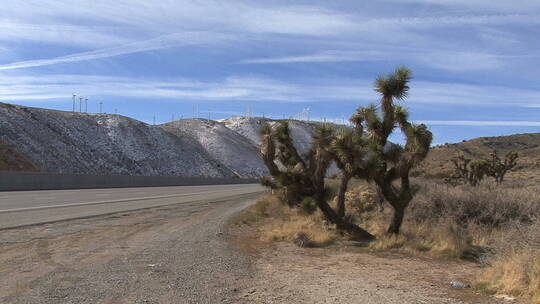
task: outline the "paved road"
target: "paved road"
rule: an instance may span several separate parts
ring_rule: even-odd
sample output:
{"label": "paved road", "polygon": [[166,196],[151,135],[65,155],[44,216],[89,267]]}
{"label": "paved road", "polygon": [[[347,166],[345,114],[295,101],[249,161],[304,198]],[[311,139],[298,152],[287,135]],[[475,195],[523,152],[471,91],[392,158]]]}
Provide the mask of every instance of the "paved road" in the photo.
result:
{"label": "paved road", "polygon": [[96,189],[68,190],[28,191],[0,192],[0,229],[68,219],[92,216],[117,212],[181,203],[220,199],[237,195],[260,192],[265,189],[258,184],[236,184],[234,185],[215,185],[193,186],[132,188]]}

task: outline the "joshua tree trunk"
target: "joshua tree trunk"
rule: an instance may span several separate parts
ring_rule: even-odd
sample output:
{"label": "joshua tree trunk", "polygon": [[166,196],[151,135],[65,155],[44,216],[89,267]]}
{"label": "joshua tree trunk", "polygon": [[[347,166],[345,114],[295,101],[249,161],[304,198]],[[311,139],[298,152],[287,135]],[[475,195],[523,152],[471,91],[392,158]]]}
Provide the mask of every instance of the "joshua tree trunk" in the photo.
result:
{"label": "joshua tree trunk", "polygon": [[337,207],[337,212],[338,216],[343,217],[345,216],[345,196],[347,189],[349,181],[351,178],[350,174],[343,173],[339,189]]}
{"label": "joshua tree trunk", "polygon": [[377,183],[383,195],[388,202],[393,208],[393,215],[392,220],[386,233],[393,234],[399,234],[400,229],[402,224],[406,209],[413,198],[411,187],[407,173],[401,176],[401,187],[398,189],[392,185],[388,183],[384,182],[384,179],[379,179]]}
{"label": "joshua tree trunk", "polygon": [[[336,225],[337,228],[344,231],[348,233],[358,240],[372,240],[376,238],[373,235],[356,225],[345,220],[336,213],[330,206],[326,201],[323,191],[317,191],[314,196],[314,200],[324,215],[327,220]],[[324,189],[324,184],[320,184],[316,189]]]}
{"label": "joshua tree trunk", "polygon": [[392,203],[393,209],[393,215],[391,223],[387,231],[387,233],[392,234],[399,234],[400,230],[403,220],[405,212],[405,207],[407,204],[400,203],[398,202],[395,206]]}

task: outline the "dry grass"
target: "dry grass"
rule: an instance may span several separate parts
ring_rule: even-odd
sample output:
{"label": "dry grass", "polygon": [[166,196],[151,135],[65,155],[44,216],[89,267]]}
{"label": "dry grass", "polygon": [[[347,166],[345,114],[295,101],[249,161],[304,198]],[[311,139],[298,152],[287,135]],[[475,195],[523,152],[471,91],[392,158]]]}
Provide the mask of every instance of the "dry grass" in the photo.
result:
{"label": "dry grass", "polygon": [[529,248],[528,249],[517,251],[494,258],[491,265],[477,278],[476,287],[492,294],[506,294],[514,296],[528,298],[535,303],[540,303],[540,251]]}
{"label": "dry grass", "polygon": [[250,224],[257,223],[260,238],[264,241],[287,241],[292,242],[296,234],[305,234],[308,238],[311,247],[323,247],[332,244],[338,236],[333,228],[327,225],[319,211],[317,211],[311,215],[307,215],[300,210],[292,209],[281,202],[276,196],[271,195],[267,195],[262,198],[254,205],[242,213],[238,215],[234,221],[241,224]]}

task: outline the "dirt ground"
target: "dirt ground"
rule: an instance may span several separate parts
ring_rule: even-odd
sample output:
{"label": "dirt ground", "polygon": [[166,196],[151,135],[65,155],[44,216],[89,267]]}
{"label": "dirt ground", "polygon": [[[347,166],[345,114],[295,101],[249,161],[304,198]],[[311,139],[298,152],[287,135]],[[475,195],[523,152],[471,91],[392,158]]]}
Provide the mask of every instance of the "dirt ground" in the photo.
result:
{"label": "dirt ground", "polygon": [[235,235],[233,246],[242,252],[257,257],[253,260],[254,282],[246,289],[242,290],[242,297],[245,303],[344,303],[372,304],[445,303],[449,304],[466,303],[518,303],[482,295],[469,288],[453,288],[449,282],[457,281],[469,284],[476,273],[481,269],[479,265],[471,262],[449,261],[437,259],[408,257],[400,254],[375,254],[352,244],[337,244],[327,248],[301,248],[286,242],[269,243],[260,241],[253,227],[241,226],[232,227],[230,232]]}
{"label": "dirt ground", "polygon": [[142,210],[0,231],[0,303],[115,303],[444,303],[496,303],[495,299],[481,296],[468,289],[454,289],[449,286],[451,280],[468,281],[478,269],[477,265],[389,255],[372,255],[360,249],[337,247],[322,249],[303,249],[287,243],[263,244],[253,238],[254,231],[224,224],[233,215],[254,202],[257,197],[245,196],[219,201],[203,201]]}

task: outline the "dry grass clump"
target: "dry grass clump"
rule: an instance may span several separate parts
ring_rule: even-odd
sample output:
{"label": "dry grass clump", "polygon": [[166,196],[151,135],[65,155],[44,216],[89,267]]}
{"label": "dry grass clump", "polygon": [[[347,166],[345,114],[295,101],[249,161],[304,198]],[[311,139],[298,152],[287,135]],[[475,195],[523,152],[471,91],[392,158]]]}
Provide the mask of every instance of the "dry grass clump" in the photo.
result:
{"label": "dry grass clump", "polygon": [[508,294],[514,296],[529,298],[533,303],[540,303],[540,223],[536,222],[533,224],[525,226],[516,224],[515,223],[503,232],[495,241],[493,256],[487,260],[488,266],[482,274],[477,279],[475,286],[480,289],[493,294]]}
{"label": "dry grass clump", "polygon": [[256,204],[247,209],[235,218],[234,222],[241,224],[252,224],[257,223],[261,239],[265,241],[287,241],[295,243],[301,242],[303,247],[322,247],[327,246],[333,243],[337,237],[336,231],[328,225],[319,211],[315,211],[310,214],[306,213],[302,208],[294,209],[290,208],[280,201],[277,195],[266,195],[258,200]]}
{"label": "dry grass clump", "polygon": [[295,210],[284,206],[285,210],[286,216],[280,218],[276,218],[264,224],[261,228],[261,236],[263,240],[272,241],[286,241],[295,242],[299,234],[304,235],[307,239],[309,246],[303,246],[306,247],[322,247],[327,246],[333,243],[337,237],[335,230],[325,223],[323,216],[318,211],[310,215],[306,215]]}

